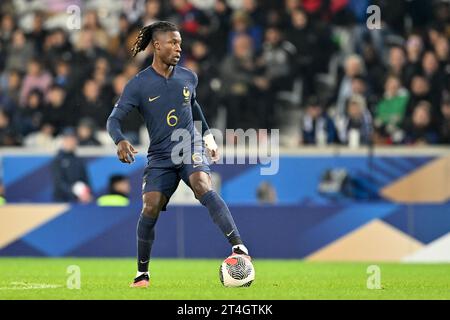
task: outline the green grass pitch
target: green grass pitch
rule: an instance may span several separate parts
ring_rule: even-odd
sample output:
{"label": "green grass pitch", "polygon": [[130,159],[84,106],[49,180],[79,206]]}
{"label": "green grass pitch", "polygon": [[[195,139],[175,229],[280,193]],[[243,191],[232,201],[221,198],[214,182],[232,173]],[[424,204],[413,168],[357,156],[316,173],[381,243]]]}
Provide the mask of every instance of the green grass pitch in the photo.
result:
{"label": "green grass pitch", "polygon": [[[127,287],[135,273],[135,259],[38,258],[0,258],[0,299],[154,299],[158,300],[171,299],[290,299],[450,299],[450,264],[410,264],[380,263],[382,290],[367,290],[367,268],[371,263],[330,263],[308,262],[297,260],[255,260],[256,279],[250,288],[224,288],[220,283],[218,273],[220,259],[201,260],[191,259],[154,259],[151,263],[151,287],[144,289]],[[81,271],[81,289],[68,289],[66,285],[69,275],[66,268],[71,265],[78,265]]]}

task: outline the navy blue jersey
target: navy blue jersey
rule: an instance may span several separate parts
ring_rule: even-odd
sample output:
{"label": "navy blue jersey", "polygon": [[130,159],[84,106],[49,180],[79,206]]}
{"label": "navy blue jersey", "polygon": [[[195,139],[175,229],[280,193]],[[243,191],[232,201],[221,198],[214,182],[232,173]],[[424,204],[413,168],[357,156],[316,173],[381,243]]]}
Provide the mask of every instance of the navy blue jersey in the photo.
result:
{"label": "navy blue jersey", "polygon": [[[195,98],[195,91],[198,81],[197,75],[188,69],[179,66],[175,66],[169,78],[160,75],[150,66],[138,74],[128,82],[120,98],[114,107],[107,124],[108,131],[116,144],[120,141],[125,139],[120,128],[120,122],[133,108],[137,108],[143,118],[147,128],[150,140],[150,146],[148,150],[148,162],[165,161],[170,160],[172,149],[179,141],[171,141],[171,135],[175,129],[186,129],[194,138],[194,125],[193,120],[199,120],[203,122],[202,133],[208,128],[200,108]],[[192,138],[190,143],[194,143]]]}

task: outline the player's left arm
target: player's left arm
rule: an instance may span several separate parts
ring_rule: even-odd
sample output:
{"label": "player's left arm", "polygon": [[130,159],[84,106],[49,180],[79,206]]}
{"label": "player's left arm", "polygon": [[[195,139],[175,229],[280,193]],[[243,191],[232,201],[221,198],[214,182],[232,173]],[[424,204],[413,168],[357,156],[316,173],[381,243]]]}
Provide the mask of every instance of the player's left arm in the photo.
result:
{"label": "player's left arm", "polygon": [[[202,121],[202,136],[205,143],[206,147],[209,152],[211,156],[211,161],[218,161],[220,156],[218,147],[214,139],[214,136],[210,133],[210,129],[208,125],[204,115],[201,107],[196,100],[196,94],[194,90],[191,100],[192,112],[194,121]],[[196,88],[198,80],[196,76],[197,83],[194,84]]]}

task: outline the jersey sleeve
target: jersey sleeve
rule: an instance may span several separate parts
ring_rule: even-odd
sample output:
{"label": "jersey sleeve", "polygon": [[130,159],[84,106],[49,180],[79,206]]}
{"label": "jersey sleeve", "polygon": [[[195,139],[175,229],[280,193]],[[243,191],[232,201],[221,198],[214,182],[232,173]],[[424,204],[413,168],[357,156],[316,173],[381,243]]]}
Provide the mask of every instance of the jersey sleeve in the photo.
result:
{"label": "jersey sleeve", "polygon": [[196,88],[198,84],[198,76],[194,73],[193,72],[194,78],[194,91],[191,98],[191,102],[193,119],[195,121],[201,121],[202,123],[202,135],[209,131],[209,127],[203,113],[201,108],[196,99]]}
{"label": "jersey sleeve", "polygon": [[115,105],[107,121],[107,130],[114,142],[116,144],[122,140],[126,140],[121,129],[121,122],[133,109],[139,107],[139,95],[137,90],[138,88],[136,82],[134,79],[130,80],[125,87],[121,96]]}

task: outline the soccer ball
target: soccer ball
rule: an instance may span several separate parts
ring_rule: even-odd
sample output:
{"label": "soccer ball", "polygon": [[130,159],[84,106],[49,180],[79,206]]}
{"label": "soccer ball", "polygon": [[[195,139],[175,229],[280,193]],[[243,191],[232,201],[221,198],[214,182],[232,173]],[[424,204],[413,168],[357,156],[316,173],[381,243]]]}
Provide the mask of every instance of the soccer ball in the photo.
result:
{"label": "soccer ball", "polygon": [[238,255],[234,254],[225,259],[222,263],[220,267],[219,272],[220,280],[224,286],[229,287],[249,287],[255,279],[255,271],[252,263],[250,259],[242,255]]}

